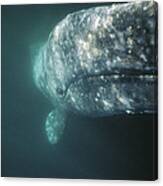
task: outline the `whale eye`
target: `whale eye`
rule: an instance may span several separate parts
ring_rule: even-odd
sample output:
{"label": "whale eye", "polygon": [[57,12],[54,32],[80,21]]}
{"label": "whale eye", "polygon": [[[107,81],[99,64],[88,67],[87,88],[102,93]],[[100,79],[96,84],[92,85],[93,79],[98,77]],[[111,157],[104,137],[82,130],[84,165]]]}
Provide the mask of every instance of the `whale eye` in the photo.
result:
{"label": "whale eye", "polygon": [[57,94],[61,96],[65,95],[64,94],[64,92],[62,88],[58,87],[56,90]]}

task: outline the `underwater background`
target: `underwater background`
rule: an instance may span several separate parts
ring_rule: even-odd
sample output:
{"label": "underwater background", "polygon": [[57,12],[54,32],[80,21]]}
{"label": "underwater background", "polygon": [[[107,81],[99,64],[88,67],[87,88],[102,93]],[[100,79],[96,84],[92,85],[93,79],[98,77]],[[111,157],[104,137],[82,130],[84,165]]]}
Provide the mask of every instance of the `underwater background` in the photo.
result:
{"label": "underwater background", "polygon": [[44,97],[36,87],[33,80],[32,67],[32,62],[38,47],[47,40],[49,34],[53,27],[69,13],[86,8],[96,6],[101,4],[62,4],[56,5],[18,5],[2,6],[2,62],[1,66],[2,72],[2,146],[2,176],[9,177],[43,177],[66,178],[115,179],[130,179],[149,180],[154,179],[157,174],[157,114],[129,115],[123,115],[110,117],[106,117],[93,119],[69,113],[64,134],[60,141],[57,145],[51,145],[48,141],[44,128],[45,118],[53,107]]}

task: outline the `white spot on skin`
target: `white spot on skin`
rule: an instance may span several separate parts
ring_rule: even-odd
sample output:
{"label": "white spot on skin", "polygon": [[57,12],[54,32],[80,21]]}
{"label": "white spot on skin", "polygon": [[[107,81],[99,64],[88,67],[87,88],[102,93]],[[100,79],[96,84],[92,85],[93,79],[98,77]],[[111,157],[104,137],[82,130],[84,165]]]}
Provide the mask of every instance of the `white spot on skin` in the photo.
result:
{"label": "white spot on skin", "polygon": [[119,101],[128,108],[132,107],[130,105],[130,103],[126,98],[120,97],[118,97]]}
{"label": "white spot on skin", "polygon": [[140,58],[144,60],[143,61],[147,62],[147,59],[145,55],[143,53],[142,55],[141,53]]}
{"label": "white spot on skin", "polygon": [[76,101],[74,97],[72,95],[71,98],[72,102],[74,102],[75,104]]}
{"label": "white spot on skin", "polygon": [[116,63],[118,61],[115,59],[113,59],[113,63]]}
{"label": "white spot on skin", "polygon": [[127,29],[128,32],[131,32],[132,30],[132,26],[129,26]]}
{"label": "white spot on skin", "polygon": [[96,94],[99,99],[100,97],[101,96],[99,92],[96,93],[98,94]]}
{"label": "white spot on skin", "polygon": [[142,27],[139,25],[137,25],[137,29],[140,29]]}
{"label": "white spot on skin", "polygon": [[143,7],[143,10],[146,11],[147,9],[147,7]]}
{"label": "white spot on skin", "polygon": [[95,69],[94,71],[97,75],[100,71],[100,69]]}
{"label": "white spot on skin", "polygon": [[102,102],[104,106],[104,109],[107,110],[113,107],[114,106],[107,101],[108,100],[103,100]]}
{"label": "white spot on skin", "polygon": [[127,40],[127,44],[131,47],[133,45],[133,41],[132,38],[129,37]]}
{"label": "white spot on skin", "polygon": [[128,50],[128,53],[131,54],[133,52],[130,50]]}
{"label": "white spot on skin", "polygon": [[145,77],[143,75],[139,75],[139,78],[142,79]]}
{"label": "white spot on skin", "polygon": [[101,80],[104,80],[104,76],[102,74],[100,77]]}
{"label": "white spot on skin", "polygon": [[95,98],[95,102],[98,102],[99,100],[96,96]]}
{"label": "white spot on skin", "polygon": [[92,36],[93,35],[89,33],[88,36],[88,38],[91,42],[93,38]]}
{"label": "white spot on skin", "polygon": [[129,114],[133,113],[129,110],[126,110],[127,115],[128,114]]}
{"label": "white spot on skin", "polygon": [[121,62],[121,58],[118,56],[117,55],[116,60],[119,62]]}
{"label": "white spot on skin", "polygon": [[119,18],[119,14],[117,12],[116,17],[117,18]]}
{"label": "white spot on skin", "polygon": [[109,104],[106,100],[103,100],[103,104],[106,106],[110,105]]}
{"label": "white spot on skin", "polygon": [[110,38],[113,39],[115,38],[115,34],[110,34]]}
{"label": "white spot on skin", "polygon": [[77,76],[74,74],[72,74],[72,77],[75,78]]}
{"label": "white spot on skin", "polygon": [[114,79],[118,79],[119,77],[119,75],[114,75],[113,77]]}
{"label": "white spot on skin", "polygon": [[106,62],[107,67],[108,66],[109,67],[111,63],[108,59]]}

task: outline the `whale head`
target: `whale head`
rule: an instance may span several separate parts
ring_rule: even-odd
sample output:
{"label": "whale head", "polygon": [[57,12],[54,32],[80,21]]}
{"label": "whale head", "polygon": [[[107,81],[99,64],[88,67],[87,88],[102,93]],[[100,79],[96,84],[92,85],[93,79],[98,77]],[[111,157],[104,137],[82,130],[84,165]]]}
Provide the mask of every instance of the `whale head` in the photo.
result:
{"label": "whale head", "polygon": [[61,105],[66,109],[72,110],[84,114],[91,116],[108,115],[118,113],[153,112],[155,101],[154,86],[156,82],[156,69],[157,65],[155,55],[156,49],[155,37],[154,39],[156,24],[156,9],[152,2],[140,2],[138,3],[129,3],[98,7],[80,11],[70,14],[64,19],[56,25],[50,34],[47,42],[40,52],[34,67],[35,81],[37,85],[48,98],[55,104]]}

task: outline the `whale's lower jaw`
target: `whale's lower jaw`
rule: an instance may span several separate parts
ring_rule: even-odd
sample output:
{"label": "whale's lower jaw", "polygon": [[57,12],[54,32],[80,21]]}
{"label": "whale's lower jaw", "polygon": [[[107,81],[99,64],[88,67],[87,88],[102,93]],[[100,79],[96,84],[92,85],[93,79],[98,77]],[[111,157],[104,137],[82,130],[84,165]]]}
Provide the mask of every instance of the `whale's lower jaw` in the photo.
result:
{"label": "whale's lower jaw", "polygon": [[128,75],[120,74],[107,75],[92,75],[77,79],[77,80],[70,84],[65,99],[67,101],[69,109],[77,111],[81,114],[88,115],[93,117],[100,116],[104,116],[123,113],[131,114],[138,113],[153,113],[156,109],[156,100],[157,90],[156,86],[157,76],[153,74],[132,74]]}

